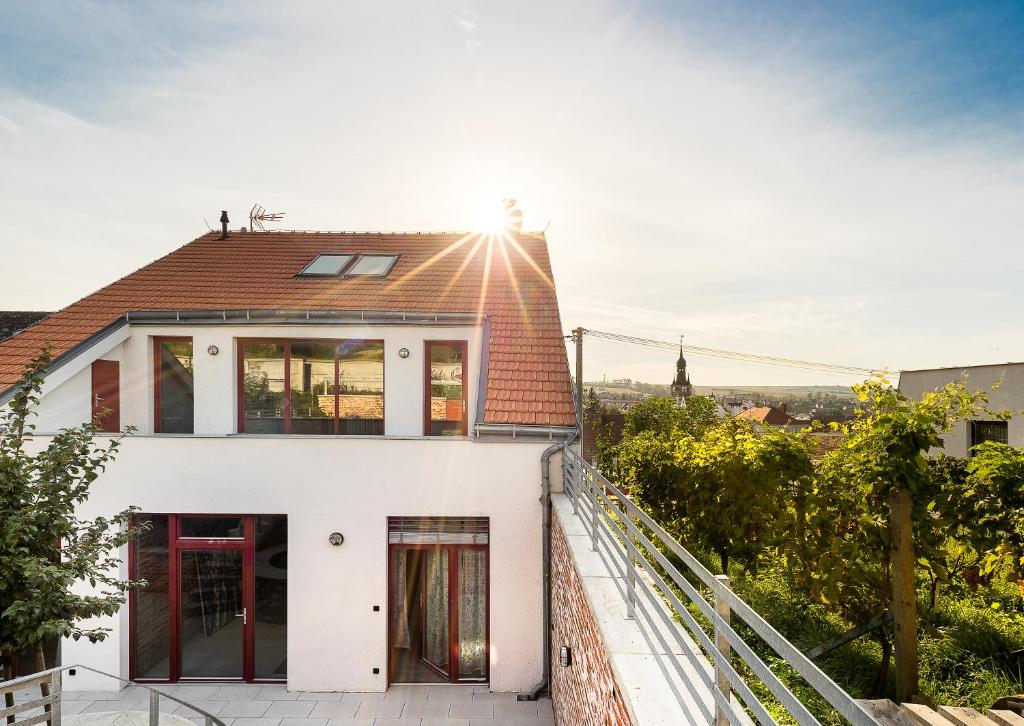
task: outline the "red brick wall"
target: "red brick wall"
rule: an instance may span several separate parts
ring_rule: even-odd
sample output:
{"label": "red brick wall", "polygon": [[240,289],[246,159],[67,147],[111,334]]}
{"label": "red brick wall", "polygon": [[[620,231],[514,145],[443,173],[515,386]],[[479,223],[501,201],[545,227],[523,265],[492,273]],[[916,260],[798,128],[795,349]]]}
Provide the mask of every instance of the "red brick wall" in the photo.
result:
{"label": "red brick wall", "polygon": [[[599,630],[590,609],[558,519],[553,516],[552,529],[552,640],[551,691],[556,724],[563,726],[629,726],[631,721],[619,695],[621,691],[615,680]],[[559,666],[559,650],[564,644],[572,648],[572,665],[568,667]]]}

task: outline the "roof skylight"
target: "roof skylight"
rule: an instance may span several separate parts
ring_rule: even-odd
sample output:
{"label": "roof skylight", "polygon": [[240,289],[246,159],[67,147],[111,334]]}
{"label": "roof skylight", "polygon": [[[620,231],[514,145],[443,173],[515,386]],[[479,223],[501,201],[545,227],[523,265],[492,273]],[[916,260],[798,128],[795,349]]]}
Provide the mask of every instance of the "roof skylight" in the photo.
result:
{"label": "roof skylight", "polygon": [[334,276],[339,275],[352,259],[353,255],[341,254],[323,254],[316,257],[299,273],[303,275],[326,276]]}
{"label": "roof skylight", "polygon": [[349,268],[345,274],[352,275],[386,276],[397,260],[397,256],[393,255],[361,255]]}
{"label": "roof skylight", "polygon": [[304,276],[330,276],[337,277],[360,276],[369,276],[386,277],[397,261],[398,255],[369,254],[365,255],[345,254],[319,254],[298,274]]}

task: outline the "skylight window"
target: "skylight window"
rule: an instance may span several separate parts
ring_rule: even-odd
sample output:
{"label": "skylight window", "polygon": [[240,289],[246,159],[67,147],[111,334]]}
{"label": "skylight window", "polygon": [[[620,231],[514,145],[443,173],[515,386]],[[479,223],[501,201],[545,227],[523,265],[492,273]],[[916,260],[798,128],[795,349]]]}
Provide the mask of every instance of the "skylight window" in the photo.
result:
{"label": "skylight window", "polygon": [[383,276],[387,275],[397,260],[397,256],[393,255],[361,255],[344,274],[351,275]]}
{"label": "skylight window", "polygon": [[302,270],[300,274],[305,275],[313,275],[334,276],[339,275],[352,259],[353,255],[337,254],[323,254],[316,257]]}

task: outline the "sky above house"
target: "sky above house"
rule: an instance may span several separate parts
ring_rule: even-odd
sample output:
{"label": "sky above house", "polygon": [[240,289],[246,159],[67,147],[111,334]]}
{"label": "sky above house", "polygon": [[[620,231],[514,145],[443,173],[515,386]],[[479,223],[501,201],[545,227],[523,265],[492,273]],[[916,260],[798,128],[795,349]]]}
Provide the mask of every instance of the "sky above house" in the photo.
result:
{"label": "sky above house", "polygon": [[[894,370],[1024,359],[1021,295],[1024,249],[1024,5],[1018,2],[532,2],[132,3],[0,1],[0,245],[4,267],[0,309],[58,309],[205,232],[226,208],[237,229],[255,201],[287,215],[280,228],[343,230],[467,230],[504,196],[518,198],[528,229],[547,229],[564,325],[614,332],[782,357]],[[847,376],[687,356],[695,385],[849,384]],[[670,382],[675,354],[588,341],[585,376]]]}

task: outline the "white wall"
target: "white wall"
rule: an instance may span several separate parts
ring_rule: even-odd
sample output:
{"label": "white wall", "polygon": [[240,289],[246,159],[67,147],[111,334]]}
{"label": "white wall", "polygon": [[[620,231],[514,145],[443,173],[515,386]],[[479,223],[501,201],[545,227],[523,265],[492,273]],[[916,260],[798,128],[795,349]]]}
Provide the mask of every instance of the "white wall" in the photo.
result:
{"label": "white wall", "polygon": [[[419,436],[423,434],[424,359],[426,340],[468,340],[468,359],[464,367],[464,381],[468,388],[468,415],[472,426],[477,403],[481,354],[483,341],[481,328],[472,326],[367,326],[345,325],[302,326],[176,325],[132,325],[128,339],[105,350],[102,345],[96,346],[94,354],[68,364],[63,370],[62,378],[77,367],[78,371],[57,386],[46,388],[39,408],[38,431],[52,433],[62,427],[80,424],[90,418],[91,360],[98,358],[121,361],[121,425],[136,427],[140,434],[153,433],[153,336],[184,336],[193,338],[195,402],[194,427],[196,434],[227,435],[237,433],[237,373],[236,340],[242,338],[343,339],[348,338],[383,339],[385,347],[385,434],[391,436]],[[399,358],[398,351],[403,347],[411,351],[408,358]],[[216,345],[220,353],[213,357],[207,351],[210,345]]]}
{"label": "white wall", "polygon": [[[900,390],[910,398],[917,399],[927,392],[934,391],[949,383],[962,381],[971,388],[987,391],[989,398],[988,408],[995,411],[1009,410],[1014,416],[1007,424],[1008,443],[1016,447],[1024,446],[1024,388],[1024,363],[1007,363],[1007,364],[901,372],[899,383]],[[970,445],[970,427],[968,421],[960,421],[943,437],[944,443],[943,452],[950,456],[967,457]],[[992,416],[980,412],[974,418],[978,420],[991,420]],[[999,386],[993,391],[992,387],[998,382]]]}
{"label": "white wall", "polygon": [[[126,440],[115,463],[98,480],[82,515],[109,514],[134,504],[146,512],[241,513],[282,513],[288,515],[289,542],[288,645],[289,688],[297,690],[385,690],[387,669],[386,517],[396,515],[489,516],[491,535],[491,689],[501,692],[527,689],[541,676],[542,614],[540,455],[549,443],[513,443],[428,439],[413,440],[263,437],[138,437]],[[64,642],[63,663],[80,663],[127,675],[127,607],[120,616],[108,622],[116,630],[105,643]],[[111,684],[80,671],[68,688],[109,688]],[[326,540],[333,530],[345,534],[345,544],[335,549]]]}

